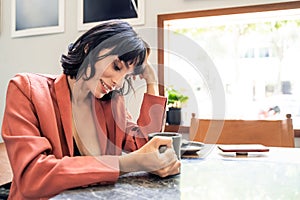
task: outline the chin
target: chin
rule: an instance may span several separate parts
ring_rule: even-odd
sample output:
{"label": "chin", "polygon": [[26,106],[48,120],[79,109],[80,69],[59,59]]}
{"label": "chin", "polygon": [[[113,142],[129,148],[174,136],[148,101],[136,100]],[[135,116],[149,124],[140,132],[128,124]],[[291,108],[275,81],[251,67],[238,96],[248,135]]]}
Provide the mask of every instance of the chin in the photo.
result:
{"label": "chin", "polygon": [[99,99],[103,97],[104,95],[105,97],[105,94],[98,92],[94,93],[93,94],[94,97]]}
{"label": "chin", "polygon": [[106,95],[104,94],[100,93],[102,94],[96,96],[96,98],[100,99]]}

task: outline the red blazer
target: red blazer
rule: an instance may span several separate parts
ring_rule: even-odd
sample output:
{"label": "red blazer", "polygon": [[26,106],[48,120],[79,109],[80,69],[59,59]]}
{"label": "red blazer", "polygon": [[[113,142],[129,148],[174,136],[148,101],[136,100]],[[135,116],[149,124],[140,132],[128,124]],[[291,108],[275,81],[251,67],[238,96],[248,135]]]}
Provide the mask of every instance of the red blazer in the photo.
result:
{"label": "red blazer", "polygon": [[[7,150],[13,172],[13,179],[10,192],[10,199],[29,199],[48,198],[70,188],[91,184],[116,182],[119,176],[119,164],[117,155],[120,155],[122,149],[126,151],[133,151],[144,145],[148,141],[147,133],[161,131],[164,117],[166,101],[165,97],[159,97],[146,94],[144,96],[137,125],[130,120],[125,109],[123,97],[118,95],[112,100],[105,102],[95,100],[95,108],[100,128],[104,131],[99,139],[101,145],[101,149],[104,155],[98,157],[86,156],[73,156],[74,150],[72,131],[72,112],[70,94],[66,76],[62,75],[57,77],[53,76],[36,74],[18,74],[9,82],[6,99],[6,104],[2,127],[2,136],[6,145]],[[113,143],[115,149],[107,151],[109,143]],[[114,115],[118,122],[115,122],[111,115]],[[113,109],[110,105],[114,103]]]}

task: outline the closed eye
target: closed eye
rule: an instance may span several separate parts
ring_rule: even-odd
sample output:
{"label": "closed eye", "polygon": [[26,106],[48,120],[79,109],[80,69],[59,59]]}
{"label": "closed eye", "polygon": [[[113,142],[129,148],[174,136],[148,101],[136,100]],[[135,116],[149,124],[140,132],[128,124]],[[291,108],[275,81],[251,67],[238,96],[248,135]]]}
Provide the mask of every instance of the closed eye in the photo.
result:
{"label": "closed eye", "polygon": [[114,64],[114,70],[117,71],[121,71],[121,69],[115,62]]}

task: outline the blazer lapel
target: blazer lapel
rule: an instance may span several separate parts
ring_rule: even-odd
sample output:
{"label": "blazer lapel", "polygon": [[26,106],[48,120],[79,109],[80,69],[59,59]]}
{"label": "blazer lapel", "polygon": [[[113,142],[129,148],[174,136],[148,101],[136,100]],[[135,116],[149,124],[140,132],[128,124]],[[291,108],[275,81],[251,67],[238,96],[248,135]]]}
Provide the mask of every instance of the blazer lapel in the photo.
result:
{"label": "blazer lapel", "polygon": [[57,98],[57,101],[61,116],[62,123],[65,134],[66,139],[69,151],[71,156],[73,156],[74,151],[73,150],[73,143],[72,122],[72,111],[71,102],[70,91],[67,80],[67,76],[63,74],[58,77],[55,81],[55,90]]}
{"label": "blazer lapel", "polygon": [[122,150],[122,145],[126,132],[126,115],[127,113],[125,109],[124,100],[123,96],[121,96],[117,94],[111,101],[111,106],[110,106],[113,118],[114,118],[115,126],[114,125],[115,139],[115,144],[117,149],[116,150],[116,154],[121,154]]}

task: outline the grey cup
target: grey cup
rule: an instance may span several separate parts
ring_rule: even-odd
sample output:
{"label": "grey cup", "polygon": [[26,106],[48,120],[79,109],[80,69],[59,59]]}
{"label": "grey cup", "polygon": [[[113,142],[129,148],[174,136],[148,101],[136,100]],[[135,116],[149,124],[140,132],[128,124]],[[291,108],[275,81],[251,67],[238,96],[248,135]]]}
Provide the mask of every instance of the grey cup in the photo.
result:
{"label": "grey cup", "polygon": [[152,133],[148,134],[149,141],[150,140],[154,137],[156,136],[171,137],[173,141],[173,148],[176,154],[178,159],[180,160],[181,156],[181,152],[182,138],[182,134],[174,132],[154,132],[156,133]]}

